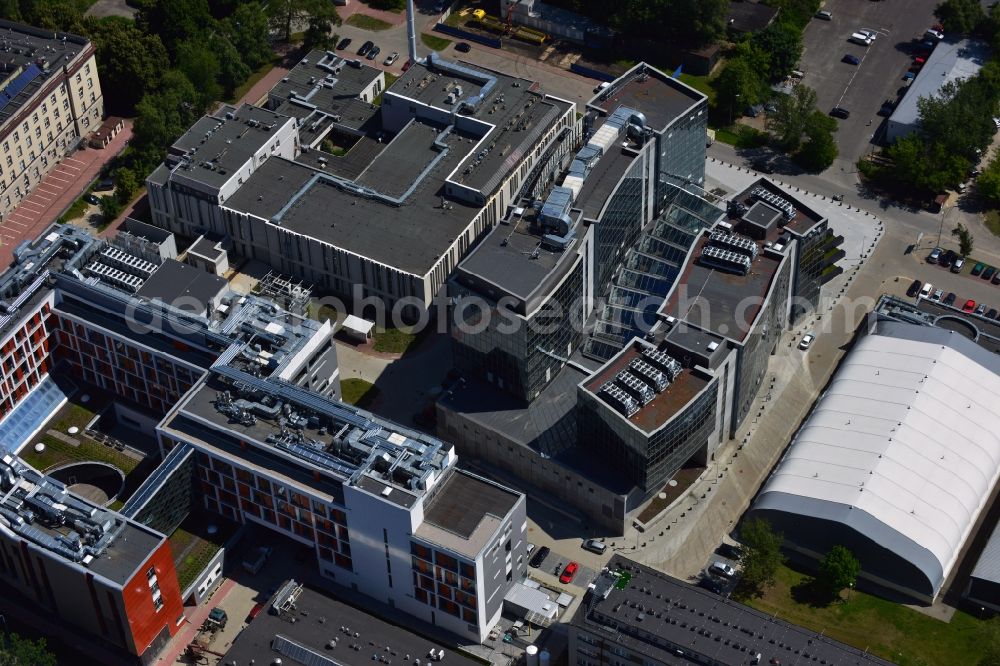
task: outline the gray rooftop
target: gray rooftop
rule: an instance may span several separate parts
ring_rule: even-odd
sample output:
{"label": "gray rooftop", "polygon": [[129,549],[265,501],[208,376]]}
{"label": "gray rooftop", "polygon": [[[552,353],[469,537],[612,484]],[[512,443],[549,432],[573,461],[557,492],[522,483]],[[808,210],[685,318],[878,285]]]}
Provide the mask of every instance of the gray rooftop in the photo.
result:
{"label": "gray rooftop", "polygon": [[[992,367],[991,359],[1000,353],[1000,321],[961,311],[962,300],[956,301],[956,307],[948,306],[924,299],[915,302],[883,294],[874,310],[880,317],[947,330],[963,336],[991,354],[989,358],[980,358],[976,360],[988,367]],[[996,371],[1000,373],[1000,367]]]}
{"label": "gray rooftop", "polygon": [[700,102],[706,99],[703,94],[681,82],[643,63],[636,66],[610,87],[599,93],[588,105],[601,109],[607,116],[621,105],[642,112],[646,117],[648,126],[658,131],[663,131],[675,120]]}
{"label": "gray rooftop", "polygon": [[437,485],[432,496],[424,504],[424,522],[417,528],[416,536],[474,558],[481,552],[519,500],[520,494],[462,470],[453,469],[445,480]]}
{"label": "gray rooftop", "polygon": [[[0,19],[0,120],[0,125],[4,124],[34,97],[52,75],[68,65],[87,49],[89,42],[83,37],[67,33],[37,28]],[[96,78],[97,71],[91,74]]]}
{"label": "gray rooftop", "polygon": [[[303,136],[302,144],[309,145],[330,126],[336,124],[359,130],[378,113],[378,107],[373,105],[371,99],[364,101],[358,96],[384,74],[382,70],[366,65],[360,60],[346,59],[332,52],[315,50],[311,52],[290,70],[284,78],[268,92],[268,107],[282,114],[304,119],[300,133],[308,135],[312,132],[318,132],[316,137]],[[311,129],[315,122],[316,130]]]}
{"label": "gray rooftop", "polygon": [[137,295],[144,298],[161,300],[170,305],[194,312],[204,313],[207,307],[229,286],[225,279],[196,267],[169,258],[149,277],[138,291]]}
{"label": "gray rooftop", "polygon": [[[373,666],[373,654],[384,655],[394,663],[411,665],[416,657],[423,661],[431,649],[447,651],[446,661],[457,666],[480,666],[476,662],[440,643],[429,640],[393,623],[386,622],[359,609],[337,600],[330,594],[311,588],[304,588],[295,601],[296,609],[278,616],[262,612],[238,634],[222,661],[227,664],[270,664],[280,657],[286,663],[300,663],[272,649],[276,635],[280,635],[343,666]],[[329,644],[332,639],[337,639],[337,646],[330,649]],[[350,627],[350,637],[340,627]],[[360,650],[353,650],[350,645],[360,645]]]}
{"label": "gray rooftop", "polygon": [[[319,175],[296,193],[287,207],[274,218],[281,226],[345,250],[415,275],[426,274],[480,210],[454,201],[442,208],[444,178],[464,156],[464,144],[457,133],[442,133],[438,137],[439,142],[448,148],[437,151],[424,174],[404,174],[412,181],[404,199],[395,204],[382,197],[359,194],[335,179]],[[400,135],[404,145],[410,145],[412,135],[429,134],[429,125],[413,122]],[[388,168],[378,165],[373,173],[387,173]],[[402,181],[395,181],[396,192],[402,185]]]}
{"label": "gray rooftop", "polygon": [[62,559],[75,563],[119,585],[124,585],[166,537],[118,514],[94,504],[68,491],[65,485],[40,473],[16,458],[5,456],[0,463],[0,503],[4,510],[0,520],[6,527],[26,540]]}
{"label": "gray rooftop", "polygon": [[578,257],[577,251],[584,229],[577,229],[576,236],[565,249],[556,251],[542,242],[542,233],[532,226],[537,213],[532,209],[527,209],[523,216],[512,216],[506,224],[498,225],[456,268],[456,278],[460,284],[476,289],[483,296],[489,296],[488,288],[495,287],[497,292],[491,299],[496,300],[504,294],[519,299],[517,311],[522,314],[532,311],[542,299],[548,296],[552,287],[566,275]]}
{"label": "gray rooftop", "polygon": [[990,49],[986,43],[976,40],[967,39],[958,41],[944,41],[938,44],[931,54],[891,116],[889,122],[907,125],[919,123],[919,112],[918,103],[920,99],[936,97],[943,85],[956,80],[974,77],[990,56]]}
{"label": "gray rooftop", "polygon": [[215,187],[221,187],[258,151],[274,138],[277,128],[290,121],[289,117],[264,109],[244,104],[237,109],[230,106],[224,106],[213,116],[203,116],[183,135],[175,141],[168,153],[167,166],[181,165],[173,171],[176,177],[184,177]]}
{"label": "gray rooftop", "polygon": [[[760,664],[823,664],[841,666],[889,666],[889,662],[820,634],[714,594],[615,554],[608,564],[608,570],[595,580],[595,589],[590,591],[571,620],[573,626],[663,664],[680,666],[695,663],[715,663],[735,666],[749,664],[753,655],[761,652]],[[628,577],[616,577],[618,571]]]}
{"label": "gray rooftop", "polygon": [[598,219],[601,211],[617,185],[628,169],[633,163],[637,154],[635,150],[625,149],[616,144],[604,154],[587,176],[574,206],[582,210],[585,218],[590,219]]}
{"label": "gray rooftop", "polygon": [[737,341],[742,341],[755,322],[781,261],[761,251],[753,261],[747,275],[730,274],[699,264],[698,258],[707,242],[707,235],[700,239],[668,299],[662,309],[663,313],[686,321],[695,326]]}
{"label": "gray rooftop", "polygon": [[257,168],[237,191],[226,200],[224,207],[256,216],[266,220],[272,218],[287,204],[290,193],[298,191],[316,175],[315,169],[297,162],[277,157],[269,159]]}

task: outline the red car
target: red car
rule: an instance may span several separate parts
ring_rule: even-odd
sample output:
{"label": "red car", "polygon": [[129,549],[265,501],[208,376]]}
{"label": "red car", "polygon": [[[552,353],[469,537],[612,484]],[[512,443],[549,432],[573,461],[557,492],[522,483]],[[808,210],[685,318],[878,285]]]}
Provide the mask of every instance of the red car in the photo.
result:
{"label": "red car", "polygon": [[571,582],[577,571],[579,567],[578,563],[574,562],[570,562],[565,568],[559,578],[560,582],[566,584]]}
{"label": "red car", "polygon": [[970,299],[965,302],[962,308],[963,312],[973,312],[976,306],[976,302],[974,300]]}
{"label": "red car", "polygon": [[250,612],[247,617],[246,620],[247,623],[251,622],[264,608],[264,603],[257,603]]}

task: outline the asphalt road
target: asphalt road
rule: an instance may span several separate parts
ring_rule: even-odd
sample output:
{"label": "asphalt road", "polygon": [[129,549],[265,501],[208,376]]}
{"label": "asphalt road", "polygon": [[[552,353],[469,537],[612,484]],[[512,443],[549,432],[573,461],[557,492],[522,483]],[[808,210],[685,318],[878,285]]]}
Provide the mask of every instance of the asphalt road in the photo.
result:
{"label": "asphalt road", "polygon": [[[834,15],[831,21],[813,19],[804,32],[804,53],[798,68],[805,73],[803,83],[816,90],[819,108],[825,112],[838,105],[851,111],[850,119],[838,121],[837,139],[840,155],[832,169],[847,165],[853,167],[859,157],[871,150],[872,140],[885,120],[876,114],[884,100],[897,98],[905,74],[911,64],[914,39],[922,36],[925,30],[938,21],[932,16],[938,0],[888,0],[881,2],[850,0],[827,0],[823,7]],[[875,30],[879,35],[869,48],[848,42],[850,35],[859,29]],[[848,53],[862,59],[860,66],[849,65],[841,60]]]}

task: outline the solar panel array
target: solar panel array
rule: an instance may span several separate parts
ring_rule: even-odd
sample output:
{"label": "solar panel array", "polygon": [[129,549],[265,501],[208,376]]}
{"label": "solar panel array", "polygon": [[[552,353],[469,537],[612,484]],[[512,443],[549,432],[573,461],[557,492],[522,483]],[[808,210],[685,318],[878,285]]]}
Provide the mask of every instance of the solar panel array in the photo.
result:
{"label": "solar panel array", "polygon": [[148,279],[157,268],[157,265],[152,262],[142,259],[113,246],[107,246],[101,252],[101,262],[113,267],[118,268],[139,276],[144,279]]}
{"label": "solar panel array", "polygon": [[630,367],[633,373],[647,382],[658,392],[662,391],[670,384],[670,380],[665,373],[659,370],[640,358],[636,358],[631,362]]}
{"label": "solar panel array", "polygon": [[751,196],[764,202],[776,208],[783,213],[784,217],[788,220],[794,218],[796,213],[794,205],[792,203],[780,196],[771,192],[762,186],[758,186],[751,191]]}
{"label": "solar panel array", "polygon": [[709,241],[714,245],[747,255],[752,259],[756,259],[758,252],[758,246],[753,240],[745,236],[738,234],[719,231],[715,231],[710,234]]}
{"label": "solar panel array", "polygon": [[42,70],[35,64],[33,63],[28,66],[0,91],[0,112],[4,111],[27,86],[34,80],[42,75]]}
{"label": "solar panel array", "polygon": [[340,666],[338,662],[321,653],[315,652],[301,645],[282,635],[277,634],[272,642],[272,649],[287,657],[292,660],[305,666]]}
{"label": "solar panel array", "polygon": [[664,372],[670,382],[674,381],[680,374],[682,370],[681,364],[675,359],[660,350],[654,349],[647,349],[643,351],[643,357],[650,363]]}
{"label": "solar panel array", "polygon": [[606,402],[615,408],[626,417],[630,417],[636,413],[640,407],[638,402],[622,389],[615,385],[612,380],[601,386],[600,393]]}
{"label": "solar panel array", "polygon": [[86,266],[84,270],[85,274],[91,275],[131,293],[136,293],[144,283],[144,279],[120,269],[109,266],[99,261],[94,261]]}
{"label": "solar panel array", "polygon": [[749,272],[751,261],[750,257],[740,253],[713,246],[708,246],[703,249],[700,259],[703,264],[721,269],[730,272],[735,272],[744,275]]}
{"label": "solar panel array", "polygon": [[615,378],[615,383],[622,388],[633,397],[640,401],[644,407],[655,398],[656,394],[652,388],[642,380],[627,370],[622,370]]}

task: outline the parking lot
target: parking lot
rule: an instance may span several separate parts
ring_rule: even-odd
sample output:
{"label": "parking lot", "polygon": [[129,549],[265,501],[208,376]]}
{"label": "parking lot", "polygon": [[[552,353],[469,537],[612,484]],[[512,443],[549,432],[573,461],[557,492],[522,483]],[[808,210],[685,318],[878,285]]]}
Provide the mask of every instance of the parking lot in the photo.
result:
{"label": "parking lot", "polygon": [[[804,51],[799,68],[805,75],[803,83],[816,90],[819,108],[826,113],[837,105],[850,111],[850,119],[838,120],[839,126],[837,137],[841,160],[852,163],[869,150],[872,139],[880,129],[884,119],[876,115],[885,99],[896,99],[904,83],[903,78],[912,62],[914,39],[922,36],[925,30],[938,21],[932,16],[937,0],[912,0],[908,2],[860,2],[856,0],[827,0],[822,7],[832,13],[832,21],[813,19],[804,32]],[[848,42],[850,35],[861,28],[874,31],[879,35],[868,48]],[[847,54],[858,56],[860,65],[852,65],[842,61]]]}
{"label": "parking lot", "polygon": [[[558,580],[559,576],[571,561],[579,563],[579,568],[569,584],[585,588],[596,576],[597,571],[581,563],[579,556],[570,557],[552,549],[536,567],[529,567],[529,575],[534,576],[539,573],[551,576]],[[547,581],[547,577],[539,576]],[[531,555],[535,555],[535,550]]]}
{"label": "parking lot", "polygon": [[960,309],[967,299],[973,300],[978,304],[986,304],[987,309],[994,308],[1000,309],[1000,285],[970,274],[977,262],[973,260],[967,260],[961,273],[952,273],[948,267],[926,261],[931,249],[924,248],[916,251],[913,255],[913,274],[905,284],[896,285],[901,296],[910,285],[913,279],[932,283],[934,290],[941,289],[944,296],[953,292],[956,296],[953,306]]}

